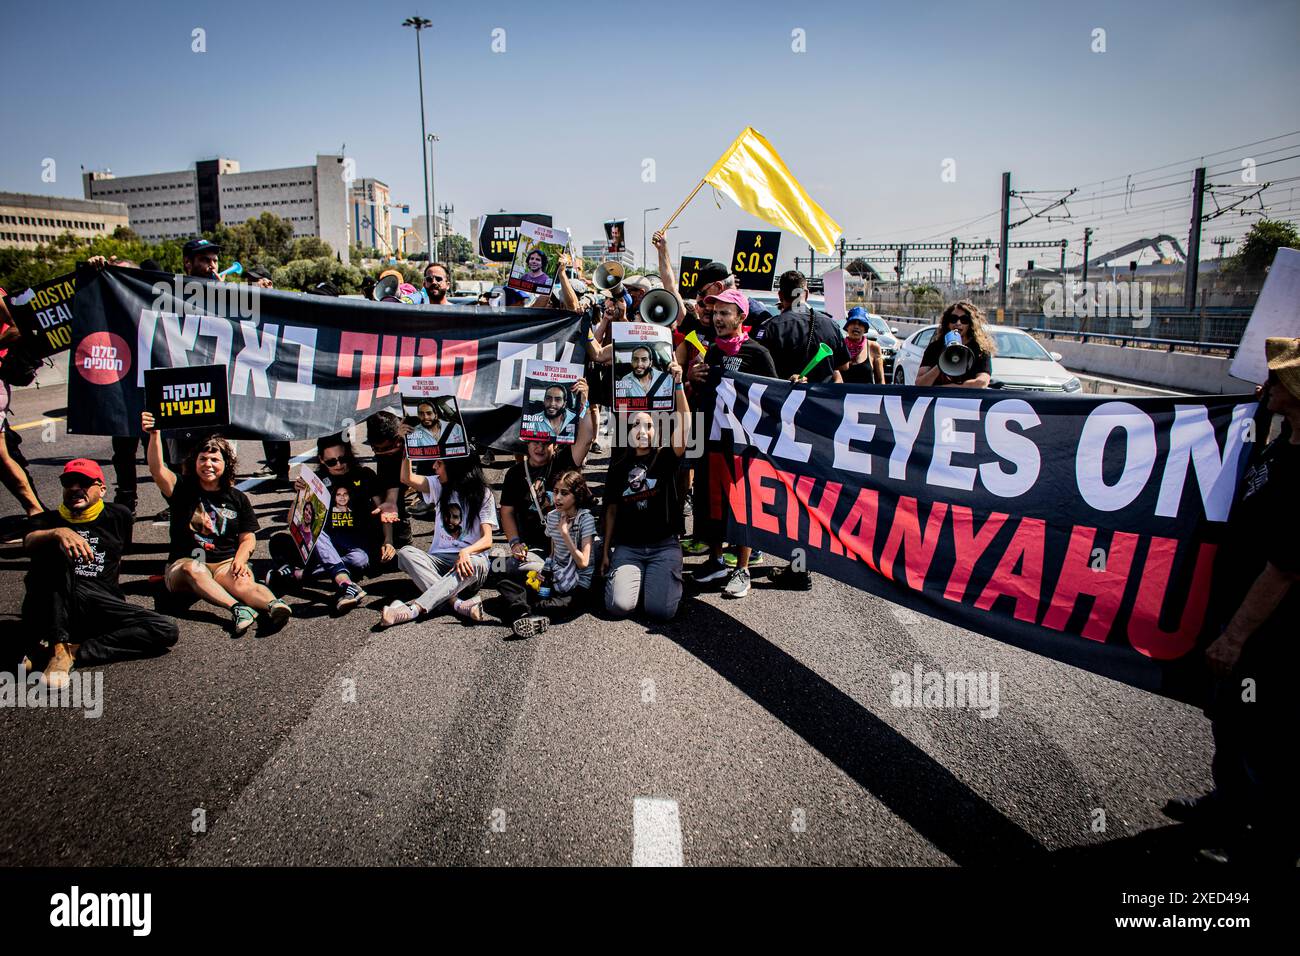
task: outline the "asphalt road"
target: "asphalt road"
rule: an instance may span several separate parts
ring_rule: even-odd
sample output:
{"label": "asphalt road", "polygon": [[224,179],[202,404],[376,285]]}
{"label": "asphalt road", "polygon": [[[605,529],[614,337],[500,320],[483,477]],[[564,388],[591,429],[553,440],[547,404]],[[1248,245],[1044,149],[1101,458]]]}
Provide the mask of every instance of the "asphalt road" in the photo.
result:
{"label": "asphalt road", "polygon": [[[688,594],[675,621],[665,627],[587,617],[519,642],[500,624],[469,626],[450,616],[378,633],[371,630],[382,604],[411,590],[399,574],[368,582],[369,603],[337,619],[318,601],[294,599],[295,619],[278,635],[230,639],[224,617],[195,607],[173,652],[155,660],[104,667],[104,713],[96,720],[68,710],[0,709],[0,863],[55,865],[372,864],[1003,865],[1035,859],[1086,866],[1144,859],[1191,862],[1194,844],[1159,812],[1167,797],[1208,789],[1211,737],[1201,712],[918,615],[823,577],[808,594],[771,590],[760,577],[747,600]],[[16,392],[14,413],[44,501],[58,502],[57,470],[70,458],[88,455],[108,465],[109,439],[71,436],[35,423],[65,415],[63,387]],[[1001,710],[990,720],[969,709],[908,709],[891,706],[889,674],[922,669],[998,672]],[[163,506],[140,460],[142,498],[135,551],[122,564],[130,600],[152,606],[167,530],[147,519]],[[19,545],[0,546],[0,627],[17,630],[25,561]],[[249,490],[263,523],[258,558],[284,515],[288,494]],[[261,446],[247,443],[241,473],[256,470]],[[1,492],[0,516],[18,513],[14,499]],[[429,525],[417,521],[417,541],[427,541]]]}

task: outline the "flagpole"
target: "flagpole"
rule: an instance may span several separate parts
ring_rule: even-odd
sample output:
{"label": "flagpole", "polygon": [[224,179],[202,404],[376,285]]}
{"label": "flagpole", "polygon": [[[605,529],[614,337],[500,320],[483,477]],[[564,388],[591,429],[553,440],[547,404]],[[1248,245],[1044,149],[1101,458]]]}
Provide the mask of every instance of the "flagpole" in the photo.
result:
{"label": "flagpole", "polygon": [[676,218],[684,209],[705,184],[707,180],[701,180],[694,189],[669,218],[660,231],[666,233],[668,229]]}

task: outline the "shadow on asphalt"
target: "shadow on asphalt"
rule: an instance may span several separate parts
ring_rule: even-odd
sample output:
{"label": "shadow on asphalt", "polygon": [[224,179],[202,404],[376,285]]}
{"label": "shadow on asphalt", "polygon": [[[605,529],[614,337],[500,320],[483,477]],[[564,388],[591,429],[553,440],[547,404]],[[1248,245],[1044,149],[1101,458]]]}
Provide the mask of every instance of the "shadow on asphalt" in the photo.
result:
{"label": "shadow on asphalt", "polygon": [[687,595],[675,620],[660,627],[658,631],[707,665],[796,733],[958,865],[985,866],[1025,862],[1045,862],[1051,858],[1042,844],[922,750],[853,699],[767,639],[715,607]]}

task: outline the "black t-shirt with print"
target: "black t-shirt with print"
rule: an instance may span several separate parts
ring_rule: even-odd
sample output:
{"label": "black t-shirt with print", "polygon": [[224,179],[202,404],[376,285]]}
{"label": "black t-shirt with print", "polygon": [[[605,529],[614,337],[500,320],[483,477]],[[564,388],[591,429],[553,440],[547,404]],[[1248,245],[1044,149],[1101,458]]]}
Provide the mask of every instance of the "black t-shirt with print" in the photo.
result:
{"label": "black t-shirt with print", "polygon": [[736,355],[729,355],[723,352],[716,342],[711,345],[703,357],[703,362],[710,367],[710,374],[704,385],[709,388],[715,388],[723,371],[737,371],[760,376],[776,378],[776,370],[771,354],[767,348],[752,337],[742,342]]}
{"label": "black t-shirt with print", "polygon": [[[501,506],[514,508],[514,517],[520,538],[530,549],[549,551],[549,541],[545,532],[545,515],[553,509],[552,490],[559,475],[570,470],[578,470],[573,461],[571,445],[558,445],[550,465],[536,468],[525,462],[516,463],[506,473],[502,484]],[[539,516],[530,491],[528,477],[530,473],[537,502],[544,513]]]}
{"label": "black t-shirt with print", "polygon": [[[973,350],[973,360],[970,367],[966,373],[957,377],[947,376],[948,380],[955,383],[964,383],[983,373],[992,374],[991,356],[979,350]],[[922,359],[918,368],[929,368],[936,367],[944,346],[942,336],[936,332],[935,336],[923,355]]]}
{"label": "black t-shirt with print", "polygon": [[233,557],[237,549],[240,534],[257,532],[259,523],[247,495],[233,487],[209,492],[202,489],[196,478],[186,477],[179,481],[168,501],[171,521],[169,561],[194,556],[194,551],[202,551],[206,562],[221,562]]}
{"label": "black t-shirt with print", "polygon": [[[94,520],[85,522],[69,522],[56,510],[43,512],[32,519],[31,530],[50,530],[62,527],[69,528],[86,540],[95,553],[89,562],[78,561],[72,565],[76,579],[92,582],[120,596],[118,580],[121,557],[131,545],[133,532],[133,517],[129,509],[121,505],[106,502]],[[65,556],[60,553],[57,560],[66,560]]]}
{"label": "black t-shirt with print", "polygon": [[[317,475],[330,492],[329,513],[325,528],[335,546],[346,550],[356,547],[370,549],[379,536],[379,524],[377,516],[373,515],[375,497],[384,498],[379,479],[372,470],[363,466],[355,466],[344,475],[336,477],[329,474],[328,469],[321,467]],[[345,509],[336,494],[338,488],[346,488],[348,503]]]}
{"label": "black t-shirt with print", "polygon": [[676,480],[680,458],[671,448],[660,448],[645,456],[625,455],[609,469],[605,495],[606,508],[617,508],[613,538],[613,545],[650,546],[681,533],[683,518]]}

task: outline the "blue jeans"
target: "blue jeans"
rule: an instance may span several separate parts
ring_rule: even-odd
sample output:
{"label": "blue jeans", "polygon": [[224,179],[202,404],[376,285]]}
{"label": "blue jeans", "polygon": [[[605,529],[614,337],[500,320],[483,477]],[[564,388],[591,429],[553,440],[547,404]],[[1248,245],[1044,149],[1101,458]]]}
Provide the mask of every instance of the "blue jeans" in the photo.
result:
{"label": "blue jeans", "polygon": [[368,569],[370,562],[369,554],[362,548],[353,548],[341,553],[333,543],[327,532],[322,531],[317,537],[315,549],[304,570],[304,576],[309,578],[327,576],[332,579],[341,574],[345,574],[354,579],[359,577]]}

